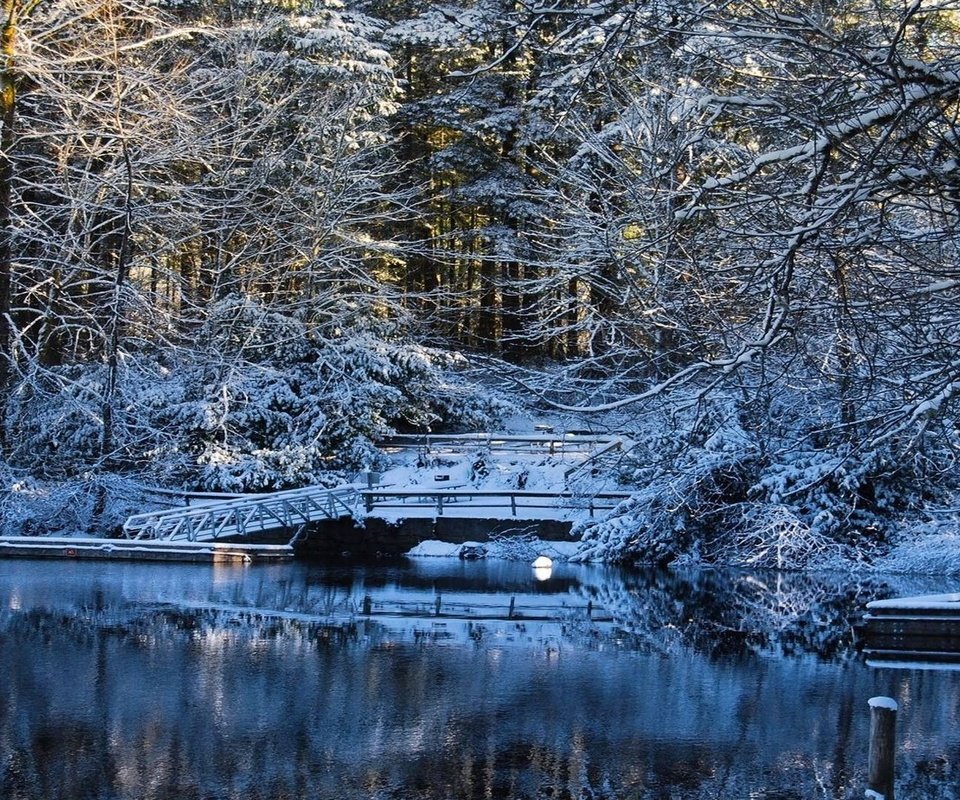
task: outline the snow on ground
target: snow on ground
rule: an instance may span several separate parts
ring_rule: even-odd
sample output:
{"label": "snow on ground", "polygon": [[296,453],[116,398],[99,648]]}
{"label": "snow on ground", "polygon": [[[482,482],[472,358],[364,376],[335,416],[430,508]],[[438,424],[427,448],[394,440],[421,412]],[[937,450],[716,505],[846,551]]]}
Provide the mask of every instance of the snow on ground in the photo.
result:
{"label": "snow on ground", "polygon": [[518,490],[552,492],[564,491],[569,489],[602,491],[605,487],[615,489],[613,481],[595,477],[588,483],[580,475],[572,475],[568,482],[566,474],[586,460],[589,450],[579,446],[563,448],[558,446],[552,455],[547,448],[518,445],[510,448],[509,443],[491,449],[480,443],[464,447],[434,446],[426,453],[413,448],[389,452],[394,466],[381,474],[379,486],[397,488],[421,488],[429,490],[468,489],[509,492]]}
{"label": "snow on ground", "polygon": [[877,572],[952,575],[960,574],[960,521],[953,519],[945,519],[919,526],[906,530],[890,551],[874,562],[874,568]]}
{"label": "snow on ground", "polygon": [[[590,517],[592,504],[596,515],[616,504],[616,499],[592,500],[598,492],[622,492],[610,470],[600,463],[595,470],[583,464],[603,443],[537,443],[494,438],[489,443],[484,441],[450,444],[438,442],[427,448],[389,448],[388,453],[394,464],[379,476],[376,489],[406,491],[422,490],[425,495],[379,498],[371,514],[391,521],[411,517],[431,517],[439,514],[452,517],[502,519],[553,519],[577,521]],[[570,498],[536,497],[537,492],[552,495],[569,492]],[[434,493],[443,492],[442,510]]]}
{"label": "snow on ground", "polygon": [[[613,470],[602,462],[586,464],[605,442],[519,441],[515,437],[562,439],[567,430],[560,420],[535,423],[519,415],[505,422],[504,431],[485,441],[449,443],[435,440],[428,447],[395,447],[387,451],[393,465],[379,476],[376,487],[388,494],[378,498],[369,515],[392,521],[408,518],[441,516],[456,518],[581,521],[604,514],[619,501],[611,498],[596,499],[597,493],[625,491],[616,482]],[[486,557],[531,561],[541,554],[558,561],[569,560],[580,543],[545,541],[526,536],[503,536],[486,543],[452,544],[435,540],[423,542],[407,554],[414,557]],[[424,491],[424,495],[389,497],[390,491]],[[537,492],[549,495],[567,493],[570,497],[536,496]],[[436,493],[443,493],[442,507]],[[578,430],[580,435],[593,432]],[[599,431],[595,436],[609,436]]]}

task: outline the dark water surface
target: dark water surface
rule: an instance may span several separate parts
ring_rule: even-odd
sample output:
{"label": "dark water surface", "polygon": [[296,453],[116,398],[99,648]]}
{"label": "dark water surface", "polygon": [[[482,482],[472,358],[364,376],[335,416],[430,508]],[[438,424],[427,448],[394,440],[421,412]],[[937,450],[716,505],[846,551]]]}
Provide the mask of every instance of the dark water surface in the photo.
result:
{"label": "dark water surface", "polygon": [[0,799],[407,798],[862,798],[869,722],[867,698],[884,693],[900,701],[898,798],[954,798],[960,781],[960,672],[869,669],[852,646],[851,626],[867,600],[902,592],[955,591],[956,587],[776,574],[631,572],[562,566],[540,581],[525,564],[423,560],[398,566],[345,569],[302,564],[259,567],[0,561]]}

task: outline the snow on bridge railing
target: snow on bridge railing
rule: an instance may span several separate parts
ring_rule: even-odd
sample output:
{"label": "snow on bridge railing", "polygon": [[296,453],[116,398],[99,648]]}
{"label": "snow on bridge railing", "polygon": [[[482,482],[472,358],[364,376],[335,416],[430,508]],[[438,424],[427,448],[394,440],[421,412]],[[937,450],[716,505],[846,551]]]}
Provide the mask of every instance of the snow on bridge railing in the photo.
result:
{"label": "snow on bridge railing", "polygon": [[334,519],[353,515],[359,497],[354,486],[332,489],[311,487],[259,495],[247,495],[234,499],[198,506],[182,507],[133,515],[124,523],[123,530],[127,538],[182,539],[194,541],[280,530],[294,531],[304,525],[320,519]]}

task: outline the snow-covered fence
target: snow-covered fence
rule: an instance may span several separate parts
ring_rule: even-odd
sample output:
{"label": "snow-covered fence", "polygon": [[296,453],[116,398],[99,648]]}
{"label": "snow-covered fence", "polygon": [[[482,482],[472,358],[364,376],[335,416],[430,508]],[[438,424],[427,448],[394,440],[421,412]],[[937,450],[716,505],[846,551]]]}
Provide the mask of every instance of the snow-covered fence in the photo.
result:
{"label": "snow-covered fence", "polygon": [[122,527],[127,538],[206,541],[233,536],[282,531],[288,531],[292,535],[303,526],[321,519],[337,519],[353,515],[358,498],[357,490],[353,486],[330,489],[316,487],[249,496],[198,506],[143,513],[129,517]]}
{"label": "snow-covered fence", "polygon": [[470,433],[466,434],[398,434],[382,439],[376,443],[382,449],[423,449],[429,452],[441,451],[452,452],[462,452],[480,447],[492,452],[497,451],[540,453],[588,452],[598,447],[603,447],[620,440],[613,437],[571,433],[532,436],[485,433]]}
{"label": "snow-covered fence", "polygon": [[599,468],[600,460],[623,447],[623,441],[620,439],[613,439],[606,442],[593,451],[581,462],[565,471],[564,476],[565,481],[569,481],[572,476],[588,469],[592,470]]}

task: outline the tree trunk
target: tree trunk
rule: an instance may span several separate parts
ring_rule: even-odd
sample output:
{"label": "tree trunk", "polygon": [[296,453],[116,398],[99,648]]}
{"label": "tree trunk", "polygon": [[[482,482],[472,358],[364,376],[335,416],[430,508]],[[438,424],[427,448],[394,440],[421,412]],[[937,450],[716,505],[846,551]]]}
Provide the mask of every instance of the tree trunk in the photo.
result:
{"label": "tree trunk", "polygon": [[0,119],[0,134],[0,454],[6,451],[6,428],[4,423],[6,403],[9,387],[12,362],[11,298],[12,286],[12,210],[14,170],[12,149],[15,143],[16,89],[15,58],[18,6],[19,0],[3,0],[3,25],[0,31]]}
{"label": "tree trunk", "polygon": [[116,387],[122,322],[122,295],[129,268],[132,226],[132,166],[125,140],[122,146],[126,181],[122,226],[115,255],[115,270],[113,291],[110,308],[107,348],[107,374],[102,410],[103,426],[100,451],[101,459],[108,459],[113,448],[114,429],[113,424],[113,404]]}

